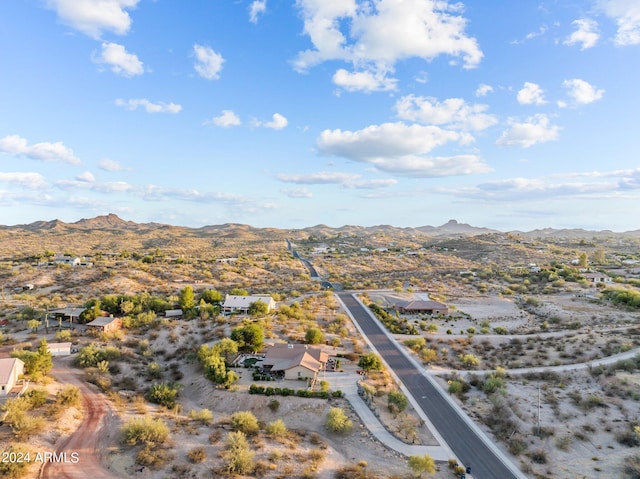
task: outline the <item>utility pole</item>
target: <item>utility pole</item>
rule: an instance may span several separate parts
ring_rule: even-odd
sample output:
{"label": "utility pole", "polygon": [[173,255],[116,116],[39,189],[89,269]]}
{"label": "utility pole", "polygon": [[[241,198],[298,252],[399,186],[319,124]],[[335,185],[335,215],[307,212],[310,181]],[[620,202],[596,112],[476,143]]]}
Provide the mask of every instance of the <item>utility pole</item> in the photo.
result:
{"label": "utility pole", "polygon": [[539,383],[538,390],[538,413],[537,424],[538,436],[540,436],[540,426],[541,406],[541,387]]}

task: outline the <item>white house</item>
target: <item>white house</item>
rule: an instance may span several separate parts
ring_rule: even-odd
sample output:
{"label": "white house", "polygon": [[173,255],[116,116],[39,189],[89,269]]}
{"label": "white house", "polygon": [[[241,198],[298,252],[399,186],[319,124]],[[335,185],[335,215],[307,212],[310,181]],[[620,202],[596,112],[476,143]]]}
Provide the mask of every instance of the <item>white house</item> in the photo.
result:
{"label": "white house", "polygon": [[611,283],[612,279],[608,276],[600,273],[584,273],[583,276],[585,279],[591,283],[595,284],[602,283]]}
{"label": "white house", "polygon": [[275,309],[276,303],[271,296],[267,295],[243,296],[229,295],[227,294],[222,305],[222,311],[225,312],[247,314],[250,305],[255,302],[264,302],[267,306],[267,312],[270,312]]}
{"label": "white house", "polygon": [[6,396],[13,388],[24,371],[24,362],[17,358],[2,358],[0,361],[0,396]]}

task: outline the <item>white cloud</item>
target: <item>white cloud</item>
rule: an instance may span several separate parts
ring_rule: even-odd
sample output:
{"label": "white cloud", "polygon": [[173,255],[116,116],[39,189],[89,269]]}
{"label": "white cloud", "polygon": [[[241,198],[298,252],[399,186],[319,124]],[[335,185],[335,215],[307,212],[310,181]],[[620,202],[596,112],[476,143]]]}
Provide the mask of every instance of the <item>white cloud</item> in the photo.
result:
{"label": "white cloud", "polygon": [[454,128],[460,128],[474,130],[483,130],[497,123],[497,118],[484,112],[488,109],[488,105],[468,105],[462,98],[449,98],[440,103],[437,99],[430,97],[422,97],[409,95],[401,98],[396,102],[395,107],[398,117],[405,120],[416,121],[424,124],[447,125]]}
{"label": "white cloud", "polygon": [[281,189],[280,191],[287,196],[291,198],[312,198],[313,196],[312,192],[305,188],[293,188],[291,189]]}
{"label": "white cloud", "polygon": [[594,47],[597,43],[600,37],[598,30],[596,21],[589,19],[579,19],[572,22],[572,25],[576,25],[576,29],[563,43],[566,45],[574,45],[579,44],[582,50],[588,49]]}
{"label": "white cloud", "polygon": [[322,132],[317,141],[318,150],[323,154],[343,157],[351,160],[370,164],[379,170],[403,176],[433,177],[488,172],[489,168],[476,155],[463,155],[448,157],[430,157],[426,155],[434,149],[453,141],[466,142],[470,139],[468,134],[443,129],[437,126],[407,125],[401,122],[370,126],[358,131],[326,130]]}
{"label": "white cloud", "polygon": [[225,60],[221,55],[209,47],[196,44],[195,43],[193,48],[196,59],[194,66],[194,68],[199,75],[204,78],[210,80],[219,79],[223,64]]}
{"label": "white cloud", "polygon": [[241,121],[239,117],[231,110],[223,110],[221,116],[215,117],[210,121],[204,123],[213,123],[214,125],[226,128],[228,127],[241,125]]}
{"label": "white cloud", "polygon": [[276,130],[280,130],[285,128],[288,124],[288,119],[279,113],[274,113],[272,116],[272,120],[267,122],[257,121],[254,122],[255,126],[257,126]]}
{"label": "white cloud", "polygon": [[394,91],[397,87],[397,79],[387,77],[386,72],[380,71],[361,71],[351,73],[344,69],[338,69],[333,77],[333,82],[338,86],[350,92],[357,91],[368,93],[376,91]]}
{"label": "white cloud", "polygon": [[559,136],[560,127],[550,124],[548,117],[542,113],[529,118],[523,123],[519,123],[513,120],[510,121],[511,125],[509,129],[504,132],[501,137],[497,140],[496,144],[500,146],[520,146],[524,148],[530,147],[536,144],[557,140]]}
{"label": "white cloud", "polygon": [[544,92],[538,84],[533,83],[529,82],[525,82],[523,88],[519,90],[517,95],[517,99],[520,104],[527,105],[531,104],[540,105],[546,103],[544,96]]}
{"label": "white cloud", "polygon": [[572,79],[563,81],[563,87],[567,89],[569,96],[578,104],[588,104],[596,101],[602,98],[605,91],[602,89],[597,89],[592,85],[585,81],[580,79]]}
{"label": "white cloud", "polygon": [[0,183],[6,183],[28,189],[40,189],[46,187],[46,182],[44,177],[40,173],[26,172],[0,172]]}
{"label": "white cloud", "polygon": [[15,156],[24,156],[34,160],[51,161],[61,161],[67,163],[76,165],[82,162],[75,156],[72,150],[64,146],[62,142],[48,143],[50,142],[43,142],[29,145],[27,140],[17,135],[11,135],[0,139],[0,153],[4,153]]}
{"label": "white cloud", "polygon": [[118,162],[114,160],[108,159],[102,159],[101,161],[100,159],[98,166],[102,169],[106,171],[112,172],[125,170],[124,169],[124,167]]}
{"label": "white cloud", "polygon": [[360,175],[354,174],[335,172],[316,172],[318,173],[302,174],[279,174],[275,176],[280,180],[287,183],[302,184],[343,184],[352,182],[360,178]]}
{"label": "white cloud", "polygon": [[249,19],[251,23],[258,23],[258,16],[266,12],[267,0],[256,0],[251,3],[249,10]]}
{"label": "white cloud", "polygon": [[494,91],[494,89],[492,86],[485,84],[480,84],[477,89],[475,93],[476,97],[483,97],[490,93]]}
{"label": "white cloud", "polygon": [[94,61],[98,63],[110,65],[112,71],[117,74],[127,77],[144,74],[144,65],[135,54],[127,52],[124,46],[119,44],[106,42],[102,44],[102,50],[100,56],[94,57]]}
{"label": "white cloud", "polygon": [[86,171],[76,176],[76,180],[83,182],[91,183],[95,182],[95,178],[93,174],[88,171]]}
{"label": "white cloud", "polygon": [[601,10],[608,16],[612,18],[616,21],[618,28],[615,39],[615,43],[619,46],[635,45],[640,44],[640,4],[635,0],[599,0],[598,4]]}
{"label": "white cloud", "polygon": [[349,189],[377,189],[386,188],[397,184],[397,180],[393,179],[374,179],[372,180],[362,179],[361,175],[355,174],[335,172],[325,172],[327,171],[307,174],[280,174],[275,176],[280,180],[287,183],[316,185],[319,184],[337,184]]}
{"label": "white cloud", "polygon": [[136,110],[140,107],[144,109],[148,113],[166,113],[175,114],[181,111],[182,107],[181,105],[173,103],[166,103],[162,102],[154,103],[146,99],[128,99],[130,100],[116,99],[115,104],[126,109],[132,111]]}
{"label": "white cloud", "polygon": [[99,39],[103,31],[107,31],[122,35],[129,31],[131,24],[131,19],[127,10],[135,8],[140,0],[46,0],[49,7],[55,10],[63,23],[72,27],[95,39]]}
{"label": "white cloud", "polygon": [[374,2],[359,2],[355,0],[297,0],[296,4],[300,10],[304,23],[304,31],[310,38],[314,48],[299,53],[293,62],[295,70],[304,71],[327,60],[342,60],[353,64],[359,72],[369,71],[369,77],[339,74],[337,78],[352,86],[364,83],[368,85],[378,76],[384,79],[384,73],[392,71],[396,62],[403,59],[414,57],[431,60],[441,55],[447,55],[462,60],[464,68],[472,68],[478,65],[483,56],[476,40],[465,34],[466,19],[460,15],[462,8],[461,3],[451,4],[444,0],[381,0]]}

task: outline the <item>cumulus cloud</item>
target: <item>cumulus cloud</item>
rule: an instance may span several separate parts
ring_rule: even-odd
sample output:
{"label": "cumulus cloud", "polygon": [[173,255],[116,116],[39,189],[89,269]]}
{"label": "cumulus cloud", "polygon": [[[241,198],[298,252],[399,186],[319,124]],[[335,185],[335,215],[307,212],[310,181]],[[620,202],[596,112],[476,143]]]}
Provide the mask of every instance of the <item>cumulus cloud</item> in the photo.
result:
{"label": "cumulus cloud", "polygon": [[249,10],[249,19],[251,23],[258,23],[258,17],[262,14],[266,12],[267,0],[256,0],[251,3]]}
{"label": "cumulus cloud", "polygon": [[367,93],[378,91],[394,91],[397,87],[397,79],[387,77],[385,71],[367,71],[349,72],[344,69],[338,69],[333,77],[333,83],[349,92],[360,91]]}
{"label": "cumulus cloud", "polygon": [[166,113],[175,114],[181,111],[182,107],[181,105],[173,103],[166,103],[162,102],[154,103],[146,99],[128,99],[130,100],[116,99],[115,104],[126,109],[132,111],[142,108],[148,113]]}
{"label": "cumulus cloud", "polygon": [[102,50],[99,56],[94,56],[94,62],[109,65],[113,72],[122,76],[129,77],[144,74],[144,65],[135,54],[127,52],[124,46],[119,44],[103,42],[102,45]]}
{"label": "cumulus cloud", "polygon": [[75,156],[72,150],[68,148],[61,142],[50,143],[46,142],[36,143],[30,146],[27,140],[17,135],[10,135],[0,139],[0,153],[4,153],[15,156],[23,156],[34,160],[51,161],[59,161],[76,165],[81,163],[80,159]]}
{"label": "cumulus cloud", "polygon": [[127,10],[135,8],[140,0],[46,0],[48,6],[55,10],[61,22],[76,29],[93,38],[98,39],[106,31],[121,35],[125,34],[129,31],[131,24],[131,19]]}
{"label": "cumulus cloud", "polygon": [[595,46],[600,38],[600,34],[598,33],[597,22],[590,19],[579,19],[572,22],[576,29],[563,43],[566,45],[580,45],[581,50],[589,49]]}
{"label": "cumulus cloud", "polygon": [[523,88],[519,90],[517,95],[517,99],[520,104],[527,105],[533,104],[537,105],[541,105],[546,103],[544,96],[544,92],[539,85],[531,82],[525,82]]}
{"label": "cumulus cloud", "polygon": [[424,124],[449,125],[449,127],[473,130],[483,130],[497,123],[497,119],[492,115],[485,113],[488,108],[488,105],[468,105],[462,98],[451,98],[440,102],[436,99],[431,97],[423,97],[412,95],[401,97],[396,103],[395,109],[399,118],[406,120],[419,122]]}
{"label": "cumulus cloud", "polygon": [[289,189],[281,189],[280,192],[291,198],[312,198],[313,196],[312,192],[305,188],[293,188]]}
{"label": "cumulus cloud", "polygon": [[212,48],[196,44],[195,43],[193,49],[196,60],[194,64],[194,68],[199,75],[204,78],[210,80],[219,79],[223,64],[225,60],[222,55],[216,52]]}
{"label": "cumulus cloud", "polygon": [[549,118],[543,114],[539,114],[529,118],[524,122],[518,122],[514,120],[510,120],[511,127],[503,133],[496,143],[498,146],[520,146],[524,148],[528,148],[536,144],[557,140],[559,136],[560,127],[550,124]]}
{"label": "cumulus cloud", "polygon": [[[324,61],[341,60],[357,66],[358,71],[347,75],[345,71],[338,73],[338,78],[355,90],[357,85],[370,85],[371,81],[385,72],[392,71],[396,61],[413,57],[431,60],[441,55],[447,55],[461,60],[464,68],[473,68],[479,64],[483,56],[475,38],[465,35],[466,20],[461,14],[463,6],[459,3],[452,4],[442,0],[380,0],[376,2],[358,2],[354,0],[298,0],[296,4],[300,10],[304,25],[304,31],[310,38],[314,48],[300,52],[292,63],[297,71],[304,71]],[[369,76],[357,75],[364,71],[370,72]],[[378,82],[378,89],[389,84]]]}
{"label": "cumulus cloud", "polygon": [[599,7],[606,15],[615,20],[618,28],[614,41],[619,46],[635,45],[640,44],[640,5],[634,0],[598,0]]}
{"label": "cumulus cloud", "polygon": [[41,174],[30,172],[0,172],[0,183],[5,183],[11,185],[19,186],[26,189],[40,189],[47,186],[45,179]]}
{"label": "cumulus cloud", "polygon": [[231,110],[223,110],[221,115],[212,119],[212,120],[205,122],[206,124],[213,123],[214,125],[226,128],[233,126],[237,126],[241,125],[241,121],[239,117]]}
{"label": "cumulus cloud", "polygon": [[563,81],[563,86],[567,91],[568,95],[572,98],[575,103],[580,104],[588,104],[596,101],[602,98],[605,91],[602,89],[598,89],[584,80],[578,79],[571,79]]}
{"label": "cumulus cloud", "polygon": [[475,93],[476,97],[483,97],[487,95],[488,93],[492,93],[495,89],[491,86],[486,84],[480,84],[477,89]]}
{"label": "cumulus cloud", "polygon": [[288,125],[288,121],[286,117],[279,113],[274,113],[272,116],[272,120],[264,122],[262,121],[256,121],[255,124],[257,126],[271,129],[275,130],[279,130],[283,129]]}
{"label": "cumulus cloud", "polygon": [[95,178],[93,174],[88,171],[86,171],[76,176],[76,180],[79,181],[84,182],[91,183],[95,182]]}
{"label": "cumulus cloud", "polygon": [[110,159],[101,159],[98,164],[99,168],[103,169],[103,170],[111,172],[120,171],[124,170],[124,167],[117,161]]}
{"label": "cumulus cloud", "polygon": [[461,142],[469,142],[469,135],[431,125],[427,126],[398,122],[370,126],[358,131],[326,130],[322,132],[317,141],[318,150],[323,154],[343,157],[348,159],[373,165],[378,170],[402,176],[434,177],[488,172],[490,168],[476,155],[468,155],[429,157],[428,153],[435,148],[454,141]]}

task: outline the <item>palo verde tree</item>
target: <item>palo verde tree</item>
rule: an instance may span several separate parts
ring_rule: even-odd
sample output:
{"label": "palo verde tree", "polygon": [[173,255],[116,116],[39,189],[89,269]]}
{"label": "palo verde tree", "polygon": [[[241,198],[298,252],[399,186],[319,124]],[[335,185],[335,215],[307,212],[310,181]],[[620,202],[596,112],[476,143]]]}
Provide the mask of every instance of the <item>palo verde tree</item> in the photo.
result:
{"label": "palo verde tree", "polygon": [[381,359],[375,353],[371,352],[371,353],[364,354],[359,358],[358,366],[367,373],[374,370],[378,371],[382,369],[383,365]]}
{"label": "palo verde tree", "polygon": [[237,342],[240,349],[250,350],[254,352],[258,351],[262,348],[264,341],[264,329],[258,324],[252,323],[245,326],[233,329],[231,335],[231,339]]}

